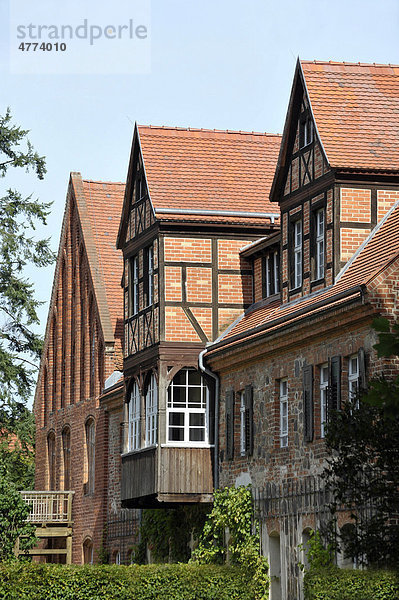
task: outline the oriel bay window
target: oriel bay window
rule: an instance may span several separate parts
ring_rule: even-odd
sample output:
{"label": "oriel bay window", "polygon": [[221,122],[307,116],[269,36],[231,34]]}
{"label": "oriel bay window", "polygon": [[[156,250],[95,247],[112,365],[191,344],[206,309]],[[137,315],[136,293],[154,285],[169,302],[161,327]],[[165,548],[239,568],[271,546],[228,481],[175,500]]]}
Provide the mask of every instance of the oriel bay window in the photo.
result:
{"label": "oriel bay window", "polygon": [[208,444],[208,410],[209,396],[208,389],[203,379],[197,370],[190,368],[183,368],[174,377],[168,389],[167,412],[167,439],[168,443],[180,445],[203,445]]}
{"label": "oriel bay window", "polygon": [[139,263],[138,256],[134,256],[131,260],[130,266],[131,286],[130,307],[129,316],[133,316],[137,314],[139,310]]}
{"label": "oriel bay window", "polygon": [[157,441],[157,423],[158,395],[157,382],[154,374],[152,372],[147,390],[145,407],[146,409],[146,417],[145,421],[146,425],[146,446],[156,445]]}
{"label": "oriel bay window", "polygon": [[140,449],[140,420],[141,412],[140,408],[141,402],[139,387],[136,381],[132,385],[128,407],[128,452]]}
{"label": "oriel bay window", "polygon": [[145,263],[144,284],[145,288],[146,302],[147,306],[151,306],[154,302],[154,249],[152,245],[147,247],[145,251]]}

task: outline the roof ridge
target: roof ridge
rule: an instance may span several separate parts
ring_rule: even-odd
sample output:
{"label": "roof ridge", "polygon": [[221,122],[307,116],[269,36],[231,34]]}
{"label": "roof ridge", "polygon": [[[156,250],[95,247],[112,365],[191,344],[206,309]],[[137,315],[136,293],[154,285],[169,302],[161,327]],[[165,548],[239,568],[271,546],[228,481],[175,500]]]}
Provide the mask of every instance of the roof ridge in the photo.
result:
{"label": "roof ridge", "polygon": [[380,68],[392,67],[396,68],[399,67],[399,64],[385,63],[369,63],[357,62],[339,61],[335,61],[329,60],[331,61],[315,60],[300,60],[300,64],[312,64],[327,65],[354,66],[377,67],[382,67]]}
{"label": "roof ridge", "polygon": [[190,127],[173,126],[165,125],[153,125],[137,124],[139,129],[146,128],[152,130],[157,130],[185,132],[195,132],[212,133],[216,134],[220,133],[238,135],[236,134],[247,135],[255,135],[265,137],[276,137],[281,138],[282,134],[277,133],[273,133],[252,131],[236,130],[226,129],[227,130],[219,129],[200,128]]}
{"label": "roof ridge", "polygon": [[118,182],[112,181],[95,180],[89,179],[82,179],[83,182],[90,183],[106,184],[115,185],[126,185],[126,183],[124,182],[116,181]]}

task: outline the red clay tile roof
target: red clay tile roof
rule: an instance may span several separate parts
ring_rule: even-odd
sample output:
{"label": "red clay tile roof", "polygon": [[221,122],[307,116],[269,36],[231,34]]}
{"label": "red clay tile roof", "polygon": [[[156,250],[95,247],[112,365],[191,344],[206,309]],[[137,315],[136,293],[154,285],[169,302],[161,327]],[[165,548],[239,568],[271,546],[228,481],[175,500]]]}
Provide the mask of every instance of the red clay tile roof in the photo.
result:
{"label": "red clay tile roof", "polygon": [[369,64],[308,61],[301,61],[302,68],[316,124],[329,163],[332,167],[341,168],[376,170],[399,170],[399,66]]}
{"label": "red clay tile roof", "polygon": [[286,304],[281,304],[279,300],[248,311],[214,345],[210,345],[208,351],[210,355],[220,347],[231,346],[245,338],[247,340],[260,335],[265,335],[265,331],[275,330],[297,320],[306,312],[306,316],[326,310],[326,301],[329,308],[337,306],[348,300],[360,297],[360,286],[366,286],[393,260],[399,255],[399,203],[397,203],[377,226],[337,277],[335,284],[324,290]]}
{"label": "red clay tile roof", "polygon": [[125,185],[121,183],[117,183],[83,180],[79,173],[72,173],[71,177],[75,193],[76,200],[84,235],[84,240],[89,261],[101,321],[106,341],[113,341],[115,337],[121,341],[123,333],[123,295],[121,287],[121,280],[123,272],[123,253],[115,247],[124,195]]}
{"label": "red clay tile roof", "polygon": [[[139,135],[151,200],[155,209],[183,209],[272,213],[277,214],[276,208],[268,199],[281,141],[281,136],[269,134],[165,127],[138,126]],[[243,217],[219,216],[217,222],[230,222],[243,221]],[[214,221],[216,216],[198,216],[196,220]],[[158,213],[157,218],[165,220],[172,216]],[[187,215],[175,215],[174,219],[187,220]],[[254,219],[260,223],[264,223],[263,219]]]}

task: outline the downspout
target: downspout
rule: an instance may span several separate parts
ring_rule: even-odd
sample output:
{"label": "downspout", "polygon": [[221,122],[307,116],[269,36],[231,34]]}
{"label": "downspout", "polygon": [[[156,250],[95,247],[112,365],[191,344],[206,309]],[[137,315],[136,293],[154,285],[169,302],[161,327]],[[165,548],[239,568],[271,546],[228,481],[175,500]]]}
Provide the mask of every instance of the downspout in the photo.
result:
{"label": "downspout", "polygon": [[214,379],[215,383],[215,416],[214,445],[214,487],[216,490],[219,486],[219,467],[218,463],[219,443],[218,428],[219,430],[219,389],[220,385],[219,381],[219,377],[214,373],[204,366],[203,358],[207,350],[205,349],[200,352],[198,361],[200,370],[206,374],[210,377]]}

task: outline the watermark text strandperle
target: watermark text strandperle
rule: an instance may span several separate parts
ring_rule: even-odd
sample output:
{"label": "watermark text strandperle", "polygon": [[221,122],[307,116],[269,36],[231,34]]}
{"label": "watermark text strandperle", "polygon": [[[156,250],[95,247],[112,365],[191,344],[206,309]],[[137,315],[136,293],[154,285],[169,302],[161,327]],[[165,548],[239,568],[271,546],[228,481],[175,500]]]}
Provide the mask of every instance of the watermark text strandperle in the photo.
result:
{"label": "watermark text strandperle", "polygon": [[128,24],[120,25],[110,25],[102,26],[95,24],[89,24],[88,19],[84,19],[82,24],[75,27],[68,25],[45,25],[39,24],[19,25],[16,27],[17,31],[17,38],[27,40],[41,40],[43,39],[56,40],[77,39],[88,40],[92,46],[95,41],[102,38],[111,39],[136,39],[140,40],[147,39],[148,35],[148,30],[146,26],[142,24],[136,26],[133,19],[129,19]]}

